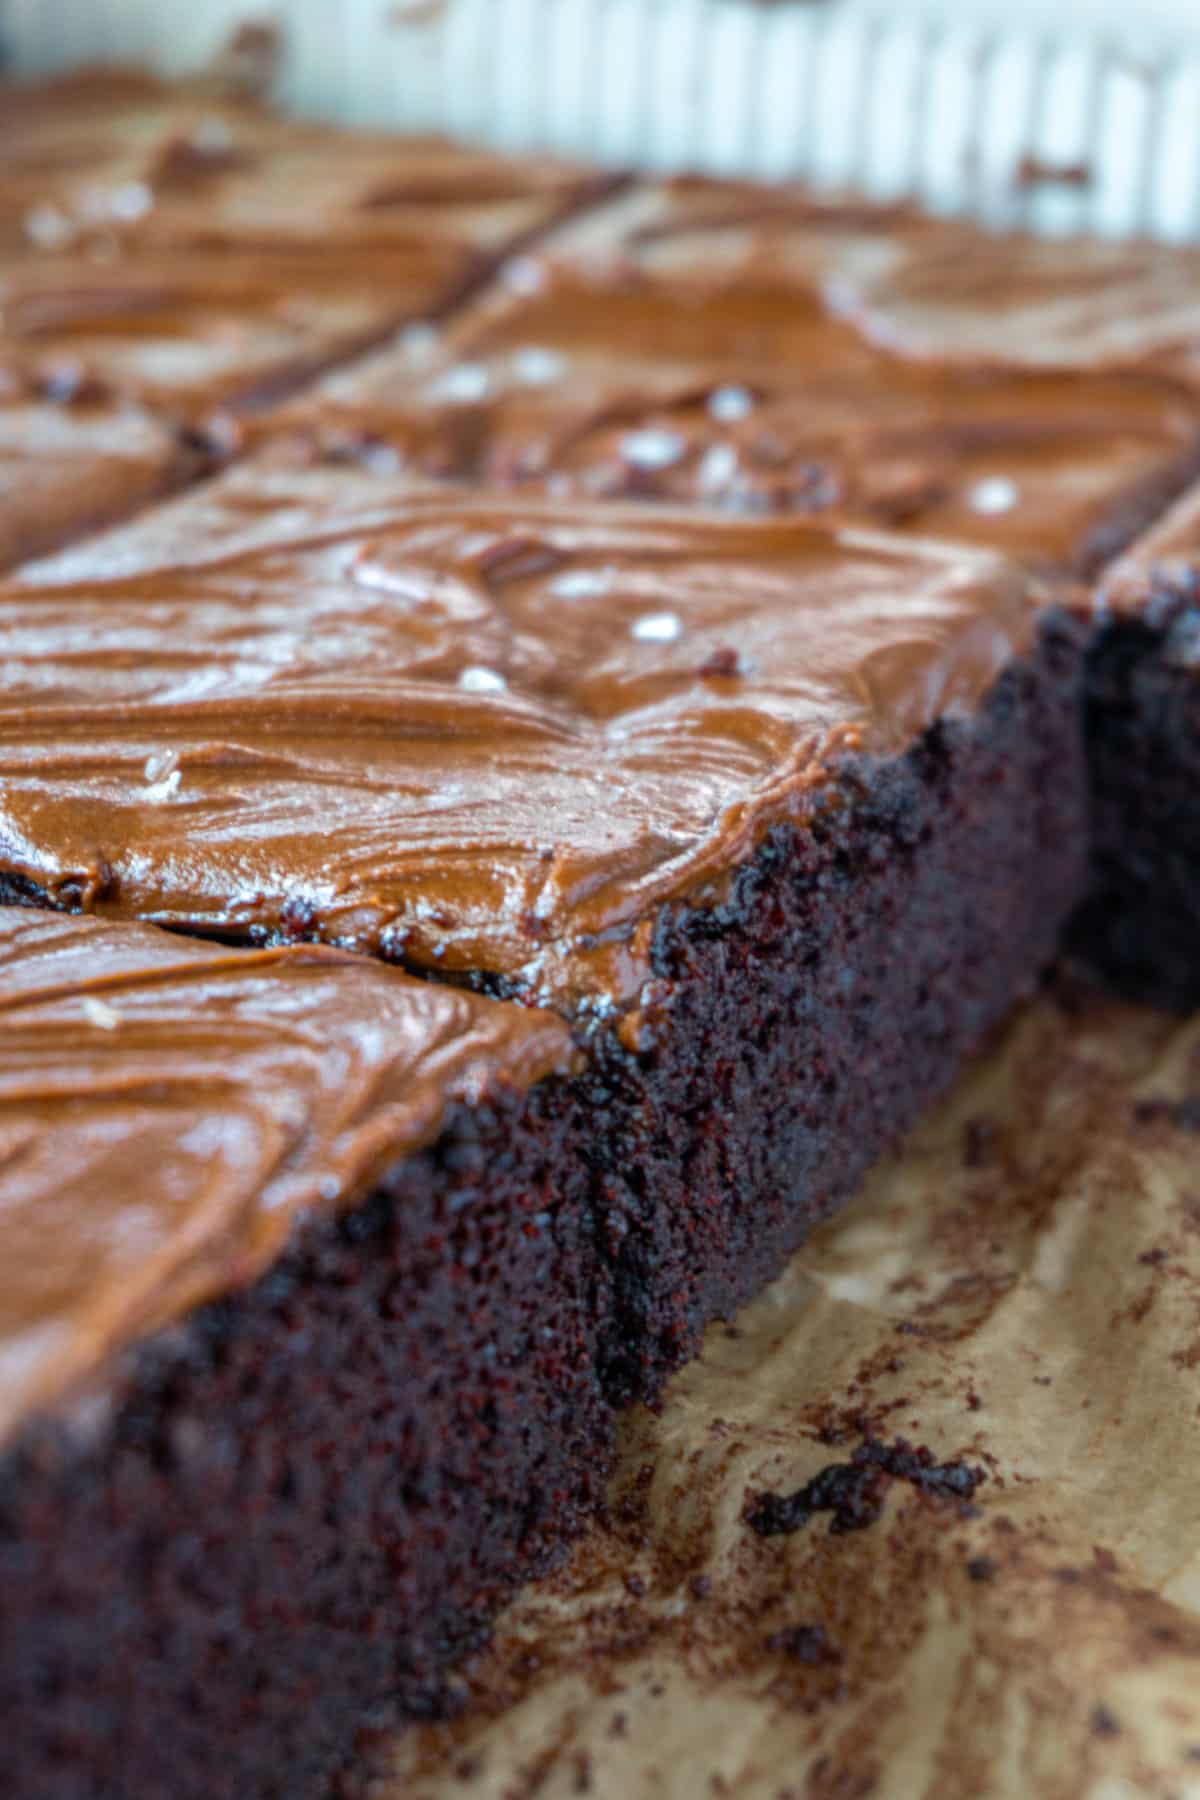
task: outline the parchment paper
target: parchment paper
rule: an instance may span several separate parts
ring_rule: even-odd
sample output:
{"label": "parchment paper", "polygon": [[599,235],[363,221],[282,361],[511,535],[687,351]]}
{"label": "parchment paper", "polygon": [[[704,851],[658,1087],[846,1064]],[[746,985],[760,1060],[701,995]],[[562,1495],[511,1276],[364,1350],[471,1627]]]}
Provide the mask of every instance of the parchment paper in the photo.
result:
{"label": "parchment paper", "polygon": [[[730,1328],[714,1327],[700,1360],[675,1379],[660,1415],[633,1414],[624,1422],[612,1513],[554,1578],[525,1592],[502,1619],[494,1644],[461,1675],[462,1713],[389,1744],[378,1800],[527,1800],[579,1795],[855,1800],[859,1796],[1200,1796],[1200,1026],[1117,1006],[1063,981],[1028,1006],[857,1199]],[[983,1468],[971,1507],[894,1482],[876,1524],[835,1536],[823,1514],[793,1535],[759,1538],[744,1521],[747,1490],[791,1491],[862,1444],[864,1432]]]}

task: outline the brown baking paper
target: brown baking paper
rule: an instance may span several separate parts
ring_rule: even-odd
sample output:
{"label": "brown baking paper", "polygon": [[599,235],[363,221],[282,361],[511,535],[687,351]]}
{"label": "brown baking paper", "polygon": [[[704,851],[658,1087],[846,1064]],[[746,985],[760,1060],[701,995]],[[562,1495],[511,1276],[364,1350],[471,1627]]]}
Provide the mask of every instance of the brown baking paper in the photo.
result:
{"label": "brown baking paper", "polygon": [[[850,1208],[803,1251],[775,1286],[735,1322],[710,1331],[701,1358],[674,1381],[660,1415],[634,1414],[624,1421],[611,1520],[585,1540],[556,1578],[527,1589],[501,1620],[493,1645],[460,1675],[462,1711],[449,1722],[414,1730],[388,1746],[378,1800],[550,1800],[577,1795],[853,1800],[858,1796],[1200,1796],[1200,1021],[1182,1024],[1060,987],[1031,1003]],[[876,1524],[837,1536],[822,1514],[791,1536],[758,1537],[744,1520],[747,1490],[789,1492],[854,1451],[866,1434],[927,1447],[938,1463],[959,1458],[985,1472],[970,1506],[893,1481]]]}

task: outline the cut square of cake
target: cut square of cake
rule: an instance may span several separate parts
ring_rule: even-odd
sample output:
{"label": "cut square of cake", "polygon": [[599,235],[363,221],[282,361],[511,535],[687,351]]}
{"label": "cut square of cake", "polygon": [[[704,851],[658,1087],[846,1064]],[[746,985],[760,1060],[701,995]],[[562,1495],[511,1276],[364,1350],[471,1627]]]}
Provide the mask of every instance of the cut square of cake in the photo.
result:
{"label": "cut square of cake", "polygon": [[604,1303],[589,1220],[585,1129],[568,1032],[556,1017],[438,986],[322,946],[235,951],[143,927],[0,907],[0,1196],[7,1250],[0,1292],[0,1715],[12,1724],[5,1778],[13,1794],[322,1794],[346,1758],[359,1722],[437,1706],[449,1658],[476,1643],[514,1581],[546,1567],[602,1493],[612,1428],[594,1373]]}
{"label": "cut square of cake", "polygon": [[737,521],[637,508],[397,493],[348,470],[260,470],[248,465],[147,520],[72,557],[69,582],[12,583],[0,591],[0,645],[10,676],[0,698],[0,889],[11,899],[168,926],[242,944],[320,940],[390,960],[426,977],[554,1008],[587,1048],[594,1082],[596,1203],[623,1313],[601,1355],[612,1394],[650,1393],[697,1341],[704,1322],[753,1291],[933,1092],[1044,963],[1081,888],[1086,855],[1077,632],[1038,581],[989,554],[803,520]]}
{"label": "cut square of cake", "polygon": [[[269,424],[291,453],[401,474],[553,495],[685,503],[745,515],[836,511],[858,522],[990,545],[1042,567],[1091,574],[1154,518],[1200,468],[1200,400],[1174,334],[1189,329],[1200,342],[1200,312],[1167,311],[1145,345],[1122,337],[1116,307],[1126,289],[1105,263],[1093,283],[1060,247],[1055,265],[1066,288],[1049,342],[1037,330],[1037,298],[1048,290],[1047,247],[1019,235],[996,247],[983,234],[904,211],[820,201],[801,191],[685,181],[634,189],[565,228],[535,256],[515,260],[439,334],[403,332],[390,346],[333,374]],[[942,305],[926,341],[908,315],[923,278]],[[1004,282],[972,282],[968,271],[1004,258]],[[954,271],[940,287],[927,269]]]}
{"label": "cut square of cake", "polygon": [[439,317],[486,272],[492,261],[612,183],[565,163],[466,149],[442,139],[356,134],[293,121],[199,85],[173,87],[116,71],[30,90],[10,89],[14,124],[5,160],[12,180],[0,211],[0,367],[52,389],[64,373],[195,426],[215,410],[258,403],[369,343],[406,319]]}

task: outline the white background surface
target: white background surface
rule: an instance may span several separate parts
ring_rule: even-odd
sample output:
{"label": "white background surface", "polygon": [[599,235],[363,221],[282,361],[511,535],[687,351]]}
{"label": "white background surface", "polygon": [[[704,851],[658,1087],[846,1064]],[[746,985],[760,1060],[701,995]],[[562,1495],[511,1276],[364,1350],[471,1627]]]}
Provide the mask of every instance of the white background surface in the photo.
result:
{"label": "white background surface", "polygon": [[[19,65],[32,71],[101,55],[145,57],[174,72],[198,65],[247,17],[272,15],[286,26],[283,99],[303,111],[364,124],[436,126],[520,147],[550,147],[618,162],[701,167],[862,187],[885,197],[914,193],[936,208],[982,211],[1048,228],[1200,237],[1200,0],[961,0],[941,6],[871,0],[755,7],[728,0],[451,0],[431,24],[396,22],[413,0],[7,0],[6,37]],[[1020,191],[1014,172],[1029,154],[1055,166],[1086,162],[1094,177],[1088,190]]]}

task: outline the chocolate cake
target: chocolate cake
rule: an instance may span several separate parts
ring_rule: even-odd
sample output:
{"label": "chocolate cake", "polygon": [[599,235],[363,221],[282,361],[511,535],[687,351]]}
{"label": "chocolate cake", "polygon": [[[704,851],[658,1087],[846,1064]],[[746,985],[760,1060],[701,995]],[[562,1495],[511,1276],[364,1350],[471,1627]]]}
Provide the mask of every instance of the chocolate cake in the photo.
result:
{"label": "chocolate cake", "polygon": [[[652,1395],[714,1316],[752,1292],[900,1129],[1047,958],[1082,879],[1084,845],[1075,640],[1038,585],[985,553],[926,546],[811,522],[722,522],[691,514],[405,496],[382,515],[378,482],[308,471],[289,505],[276,472],[256,509],[247,467],[231,515],[291,519],[221,551],[211,496],[173,507],[171,563],[111,578],[112,539],[91,581],[0,590],[0,641],[10,677],[0,697],[0,887],[8,898],[161,924],[242,944],[320,939],[390,960],[426,977],[556,1008],[588,1049],[598,1227],[613,1270],[618,1318],[600,1357],[611,1396]],[[209,559],[187,563],[188,512]]]}
{"label": "chocolate cake", "polygon": [[[0,196],[0,247],[6,255],[68,235],[87,219],[97,223],[103,197],[144,176],[147,146],[198,135],[201,143],[215,146],[251,129],[258,135],[285,128],[282,119],[225,86],[218,89],[202,84],[186,87],[162,81],[147,72],[125,67],[86,67],[60,76],[25,82],[6,80],[0,86],[4,127],[2,152],[5,178]],[[124,205],[102,209],[117,223],[131,210],[128,195]]]}
{"label": "chocolate cake", "polygon": [[[1177,358],[1124,356],[1103,283],[1090,338],[1077,318],[1071,357],[1047,358],[1035,323],[1013,304],[1012,290],[1046,283],[1044,247],[1031,238],[1005,242],[1006,280],[976,284],[963,274],[994,251],[982,235],[895,209],[822,205],[803,193],[749,191],[721,183],[679,182],[635,190],[563,230],[538,256],[519,259],[435,337],[405,335],[373,356],[335,372],[270,423],[294,453],[368,468],[555,495],[685,502],[742,514],[835,510],[862,523],[992,545],[1040,565],[1091,574],[1154,518],[1200,468],[1200,398]],[[950,347],[939,357],[911,324],[908,290],[942,267],[955,271],[929,339]],[[991,355],[959,356],[957,338],[986,338]],[[1058,267],[1058,294],[1091,290]],[[857,278],[873,302],[855,306]]]}
{"label": "chocolate cake", "polygon": [[1086,724],[1091,783],[1092,869],[1088,897],[1072,925],[1071,947],[1098,967],[1114,985],[1134,997],[1183,1012],[1200,1005],[1200,591],[1200,492],[1193,491],[1107,575],[1096,594],[1095,627],[1087,659]]}
{"label": "chocolate cake", "polygon": [[544,1565],[600,1496],[615,1406],[655,1398],[706,1326],[761,1287],[1047,965],[1072,914],[1074,944],[1132,986],[1192,1001],[1194,506],[1118,567],[1089,609],[1081,587],[1188,483],[1200,463],[1199,314],[1191,253],[1005,242],[913,213],[699,180],[643,184],[532,240],[606,185],[557,165],[299,126],[225,93],[97,75],[12,100],[11,183],[0,198],[0,354],[20,456],[0,548],[27,557],[199,471],[190,456],[245,458],[184,495],[0,582],[0,1097],[0,1198],[20,1251],[0,1292],[0,1541],[6,1576],[0,1699],[18,1795],[322,1795],[362,1719],[443,1707],[448,1663],[480,1636],[511,1582]]}
{"label": "chocolate cake", "polygon": [[0,1622],[0,1713],[8,1729],[6,1784],[13,1795],[321,1795],[363,1719],[436,1706],[447,1659],[475,1641],[514,1580],[545,1566],[601,1491],[611,1432],[594,1376],[600,1318],[569,1034],[555,1017],[432,985],[323,947],[232,952],[151,929],[0,908],[0,1192],[8,1249],[0,1305],[0,1549],[5,1601]]}
{"label": "chocolate cake", "polygon": [[[550,159],[520,159],[461,149],[442,140],[355,135],[291,121],[204,85],[180,89],[135,76],[95,74],[31,89],[3,89],[5,192],[0,197],[0,391],[48,402],[85,394],[116,412],[146,410],[193,455],[200,437],[213,455],[236,447],[236,428],[227,416],[280,396],[335,360],[369,344],[404,320],[436,319],[483,278],[497,257],[612,183]],[[90,465],[77,509],[59,504],[53,530],[12,541],[16,555],[29,555],[106,521],[117,497],[96,509],[100,468]],[[57,434],[67,456],[86,453],[89,435],[64,420],[39,427]],[[129,482],[125,512],[162,490]],[[110,423],[115,463],[131,461]]]}

